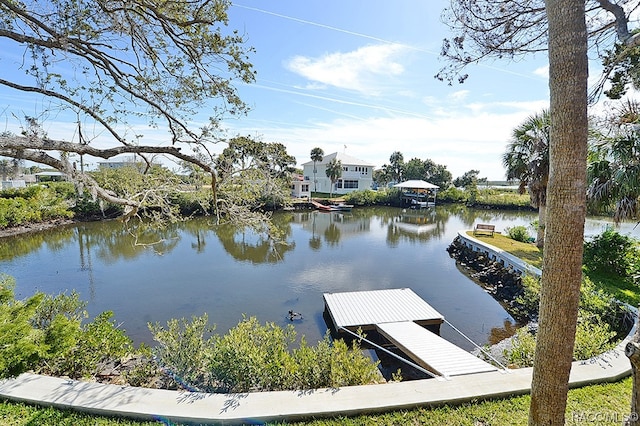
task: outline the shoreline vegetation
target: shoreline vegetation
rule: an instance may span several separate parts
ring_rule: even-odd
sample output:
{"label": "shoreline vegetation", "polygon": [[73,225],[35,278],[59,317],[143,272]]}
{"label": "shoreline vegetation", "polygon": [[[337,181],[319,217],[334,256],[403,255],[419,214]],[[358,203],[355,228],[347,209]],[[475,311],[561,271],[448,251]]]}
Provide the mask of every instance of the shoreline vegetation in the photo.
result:
{"label": "shoreline vegetation", "polygon": [[[358,419],[379,419],[383,423],[409,419],[424,424],[504,424],[497,420],[498,414],[506,410],[513,411],[509,416],[509,424],[526,424],[528,405],[528,396],[432,409],[420,408],[379,415],[364,416],[351,419],[340,419],[292,423],[302,425],[359,424]],[[467,270],[470,276],[507,309],[520,325],[535,322],[536,314],[529,309],[537,302],[531,299],[531,288],[522,285],[522,280],[507,273],[491,263],[465,252],[454,240],[448,250],[451,256]],[[36,417],[52,419],[50,423],[44,422],[38,424],[57,424],[70,421],[75,424],[125,424],[134,425],[151,424],[120,419],[114,420],[50,408],[40,408],[22,404],[0,401],[0,417],[17,422],[23,422]],[[567,409],[569,418],[575,417],[576,411],[570,413],[570,409],[579,410],[584,413],[595,412],[605,406],[601,394],[619,394],[621,398],[614,400],[607,399],[606,404],[615,413],[624,413],[628,406],[631,383],[629,378],[617,383],[591,386],[570,391],[570,402]],[[528,196],[521,196],[508,191],[506,197],[495,190],[485,190],[482,200],[462,198],[455,188],[438,202],[461,203],[474,208],[523,210],[531,208],[528,203]],[[0,238],[14,236],[30,232],[37,232],[82,221],[64,212],[59,216],[36,221],[30,221],[14,226],[0,226]],[[497,238],[487,241],[539,267],[542,257],[533,244],[518,247],[500,247],[508,237],[497,234]],[[364,191],[340,197],[346,202],[359,206],[380,204],[393,205],[393,199],[381,198],[377,191]],[[596,292],[612,294],[619,283],[599,271],[586,268],[585,275],[589,278],[594,278]],[[636,284],[625,279],[620,286],[622,290],[615,295],[625,301],[637,305],[639,298]],[[594,405],[572,405],[571,400],[576,394],[579,401],[582,393],[590,395]],[[97,220],[95,212],[79,215]],[[531,252],[523,256],[522,247]],[[506,245],[513,246],[513,241],[506,241]],[[464,416],[464,421],[458,419],[460,415]],[[495,419],[487,422],[488,417]],[[515,195],[518,201],[512,201]]]}

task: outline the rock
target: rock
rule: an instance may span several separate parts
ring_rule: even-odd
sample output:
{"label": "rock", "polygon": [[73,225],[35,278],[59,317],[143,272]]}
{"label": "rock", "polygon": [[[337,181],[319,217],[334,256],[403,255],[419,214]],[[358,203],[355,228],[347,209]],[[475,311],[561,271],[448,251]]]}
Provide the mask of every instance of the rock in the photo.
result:
{"label": "rock", "polygon": [[482,253],[474,251],[462,243],[457,236],[447,250],[451,257],[455,259],[459,265],[473,272],[469,274],[471,278],[484,288],[487,293],[492,295],[496,301],[502,304],[512,317],[521,323],[526,323],[534,319],[535,313],[528,313],[517,301],[517,297],[521,295],[524,291],[520,274],[510,269],[505,268],[501,263],[492,260]]}

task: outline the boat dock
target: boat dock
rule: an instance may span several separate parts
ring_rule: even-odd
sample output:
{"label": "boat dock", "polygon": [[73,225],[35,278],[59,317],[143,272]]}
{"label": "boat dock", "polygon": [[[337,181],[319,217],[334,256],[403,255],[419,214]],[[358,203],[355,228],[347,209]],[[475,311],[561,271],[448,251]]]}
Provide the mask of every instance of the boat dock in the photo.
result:
{"label": "boat dock", "polygon": [[355,333],[358,329],[367,330],[375,330],[420,366],[437,375],[445,377],[493,371],[497,371],[497,368],[442,338],[438,335],[440,326],[444,321],[444,317],[409,288],[396,289],[335,293],[324,293],[325,308],[338,332],[345,330]]}

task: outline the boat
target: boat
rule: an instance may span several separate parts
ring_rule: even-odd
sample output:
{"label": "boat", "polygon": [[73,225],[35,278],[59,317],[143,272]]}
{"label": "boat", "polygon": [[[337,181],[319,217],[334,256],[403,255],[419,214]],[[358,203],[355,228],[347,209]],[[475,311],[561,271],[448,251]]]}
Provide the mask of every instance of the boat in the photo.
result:
{"label": "boat", "polygon": [[340,203],[338,204],[330,206],[334,208],[338,211],[351,211],[354,206],[349,204]]}
{"label": "boat", "polygon": [[314,200],[311,200],[311,204],[319,210],[321,211],[325,211],[329,212],[334,211],[339,211],[346,212],[350,211],[355,206],[348,204],[342,203],[325,205],[318,202]]}
{"label": "boat", "polygon": [[314,200],[311,200],[311,204],[321,211],[328,211],[326,212],[334,211],[338,211],[338,209],[331,205],[325,205],[318,202]]}

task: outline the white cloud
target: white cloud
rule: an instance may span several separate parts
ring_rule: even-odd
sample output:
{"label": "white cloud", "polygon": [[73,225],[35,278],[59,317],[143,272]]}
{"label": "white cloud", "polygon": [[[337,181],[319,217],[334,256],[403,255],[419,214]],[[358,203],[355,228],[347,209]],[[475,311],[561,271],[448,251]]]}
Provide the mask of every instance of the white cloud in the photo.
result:
{"label": "white cloud", "polygon": [[392,152],[401,151],[406,161],[415,157],[423,160],[430,159],[439,164],[445,165],[455,178],[472,169],[480,170],[481,177],[487,177],[491,180],[502,180],[505,173],[501,163],[501,157],[513,129],[531,114],[538,112],[546,101],[520,103],[514,102],[500,103],[474,104],[472,108],[463,102],[458,105],[441,106],[438,114],[431,114],[430,118],[409,116],[357,118],[341,118],[323,122],[316,122],[314,126],[299,126],[273,127],[268,125],[257,130],[265,141],[279,141],[286,145],[288,152],[296,157],[298,165],[308,161],[311,149],[320,146],[325,153],[342,152],[347,145],[347,154],[372,163],[378,168],[387,163]]}
{"label": "white cloud", "polygon": [[548,78],[549,74],[549,66],[547,65],[534,69],[533,74],[540,77]]}
{"label": "white cloud", "polygon": [[384,83],[376,80],[380,77],[387,77],[398,76],[404,72],[404,65],[392,59],[407,48],[396,44],[383,44],[363,47],[351,52],[343,53],[330,53],[318,58],[312,58],[304,56],[295,56],[285,64],[286,68],[306,78],[315,84],[320,83],[340,88],[358,91],[369,95],[379,93]]}

